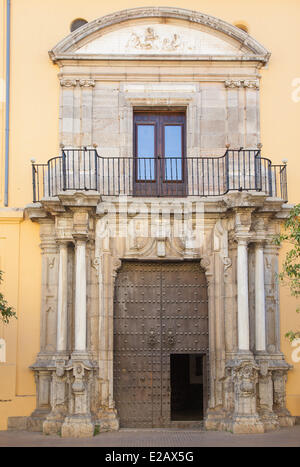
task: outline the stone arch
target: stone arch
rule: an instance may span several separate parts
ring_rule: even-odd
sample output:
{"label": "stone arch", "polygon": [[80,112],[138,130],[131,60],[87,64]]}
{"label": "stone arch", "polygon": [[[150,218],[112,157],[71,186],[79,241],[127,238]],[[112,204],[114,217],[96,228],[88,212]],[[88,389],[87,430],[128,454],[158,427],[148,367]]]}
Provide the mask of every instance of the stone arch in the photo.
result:
{"label": "stone arch", "polygon": [[[229,40],[235,42],[239,52],[234,59],[238,59],[257,61],[264,63],[268,61],[270,54],[261,44],[241,29],[213,16],[185,9],[165,7],[143,7],[120,11],[94,20],[70,34],[58,43],[49,53],[52,60],[56,62],[62,59],[71,59],[75,54],[77,59],[82,58],[82,54],[75,53],[78,49],[96,38],[109,32],[115,25],[119,28],[124,27],[125,23],[141,20],[148,20],[155,19],[180,21],[187,27],[199,27],[211,33],[218,33],[224,41]],[[207,57],[203,56],[202,59],[211,60],[211,57]],[[197,57],[201,60],[201,52]],[[219,59],[225,58],[220,54]]]}

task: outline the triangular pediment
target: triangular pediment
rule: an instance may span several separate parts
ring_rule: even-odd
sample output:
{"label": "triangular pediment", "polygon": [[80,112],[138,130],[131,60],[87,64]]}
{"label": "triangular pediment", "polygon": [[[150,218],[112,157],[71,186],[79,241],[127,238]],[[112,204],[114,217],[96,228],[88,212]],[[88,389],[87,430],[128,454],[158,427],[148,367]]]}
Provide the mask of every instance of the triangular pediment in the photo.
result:
{"label": "triangular pediment", "polygon": [[167,58],[171,59],[224,60],[254,60],[265,62],[269,59],[269,52],[246,33],[235,27],[216,18],[187,10],[167,8],[139,8],[128,10],[104,17],[87,24],[75,31],[53,48],[50,55],[54,62],[63,59],[128,59],[141,58],[150,59]]}

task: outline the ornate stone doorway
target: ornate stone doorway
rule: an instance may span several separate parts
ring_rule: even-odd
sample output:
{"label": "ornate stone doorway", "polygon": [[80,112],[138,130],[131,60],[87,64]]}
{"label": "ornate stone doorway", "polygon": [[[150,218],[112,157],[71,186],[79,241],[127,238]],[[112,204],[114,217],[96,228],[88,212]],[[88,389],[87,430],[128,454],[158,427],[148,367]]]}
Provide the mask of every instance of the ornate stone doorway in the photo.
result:
{"label": "ornate stone doorway", "polygon": [[[123,263],[116,280],[114,304],[114,398],[120,419],[120,425],[124,427],[158,427],[173,426],[179,421],[194,421],[189,407],[189,414],[182,409],[179,419],[176,413],[176,393],[182,408],[185,396],[179,393],[182,389],[176,378],[181,378],[182,359],[190,359],[188,380],[185,389],[196,384],[196,371],[193,372],[193,356],[200,358],[202,366],[208,353],[208,320],[207,287],[205,275],[197,262],[148,262],[128,261]],[[199,408],[202,407],[202,418],[207,398],[207,377],[206,364],[202,377],[202,383],[198,381],[202,389],[199,393],[200,401],[195,400],[195,420],[199,420]]]}
{"label": "ornate stone doorway", "polygon": [[[230,430],[236,433],[261,433],[265,430],[294,424],[285,404],[285,383],[289,366],[280,350],[280,323],[278,290],[274,278],[278,269],[278,251],[272,240],[290,209],[283,203],[286,199],[285,169],[260,156],[259,70],[269,59],[269,52],[242,30],[216,18],[194,11],[165,7],[149,7],[120,11],[92,21],[64,39],[50,51],[51,60],[60,68],[60,144],[65,147],[63,155],[49,160],[47,178],[44,164],[33,164],[34,204],[27,207],[28,215],[40,224],[42,259],[41,347],[33,366],[37,383],[37,406],[28,423],[48,434],[61,430],[62,436],[92,436],[95,424],[103,431],[121,426],[157,427],[194,421],[177,413],[188,390],[193,392],[192,383],[201,385],[202,410],[206,429]],[[199,360],[196,377],[201,378],[200,366],[204,364],[203,382],[191,383],[185,369],[196,356]],[[172,109],[182,115],[136,115],[149,109]],[[278,197],[274,185],[284,187]],[[82,154],[83,158],[70,157],[65,154]]]}

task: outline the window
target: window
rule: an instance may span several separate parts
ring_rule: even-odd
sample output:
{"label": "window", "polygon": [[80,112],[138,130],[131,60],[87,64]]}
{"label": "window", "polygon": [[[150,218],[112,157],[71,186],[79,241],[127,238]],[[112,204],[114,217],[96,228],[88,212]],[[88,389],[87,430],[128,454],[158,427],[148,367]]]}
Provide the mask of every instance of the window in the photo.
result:
{"label": "window", "polygon": [[87,22],[85,19],[78,18],[78,19],[73,20],[70,26],[70,31],[73,32],[80,27],[88,23]]}
{"label": "window", "polygon": [[185,112],[164,112],[136,111],[134,114],[134,154],[135,162],[134,167],[135,193],[155,196],[181,196],[185,195],[185,182],[184,178],[185,174],[184,166],[185,156]]}

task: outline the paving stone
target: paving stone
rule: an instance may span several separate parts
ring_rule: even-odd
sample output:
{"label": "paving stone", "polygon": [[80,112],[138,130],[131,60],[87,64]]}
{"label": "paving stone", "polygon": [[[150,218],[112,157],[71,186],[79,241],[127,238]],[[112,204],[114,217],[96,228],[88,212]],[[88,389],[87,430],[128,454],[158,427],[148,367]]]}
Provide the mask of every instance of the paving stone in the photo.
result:
{"label": "paving stone", "polygon": [[109,432],[100,434],[92,438],[82,438],[78,439],[70,438],[61,438],[58,436],[46,436],[41,433],[21,431],[16,432],[12,431],[0,431],[0,447],[108,447],[193,447],[300,447],[300,424],[296,426],[262,434],[244,435],[237,435],[227,432],[201,431],[193,430],[152,429],[146,430],[126,429],[122,429],[117,432]]}

